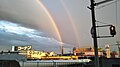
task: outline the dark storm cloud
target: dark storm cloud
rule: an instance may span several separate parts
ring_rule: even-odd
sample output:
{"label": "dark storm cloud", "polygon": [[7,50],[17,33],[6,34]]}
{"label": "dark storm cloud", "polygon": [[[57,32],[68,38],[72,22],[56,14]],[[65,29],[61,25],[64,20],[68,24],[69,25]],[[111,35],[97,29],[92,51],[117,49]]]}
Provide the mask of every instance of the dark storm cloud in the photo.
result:
{"label": "dark storm cloud", "polygon": [[[33,47],[33,49],[38,50],[50,51],[54,51],[57,52],[55,51],[60,50],[60,46],[61,46],[60,42],[56,40],[53,38],[43,36],[43,34],[45,35],[44,33],[36,30],[23,27],[22,27],[18,25],[8,21],[2,21],[4,20],[0,21],[1,26],[0,27],[0,38],[1,36],[0,41],[1,42],[0,45],[3,46],[3,45],[7,47],[4,49],[9,49],[10,51],[10,48],[6,48],[9,46],[10,47],[14,45],[16,46],[20,45],[18,46],[25,45],[32,45]],[[64,43],[64,47],[67,48],[71,48],[74,46]],[[59,51],[58,52],[59,54]]]}

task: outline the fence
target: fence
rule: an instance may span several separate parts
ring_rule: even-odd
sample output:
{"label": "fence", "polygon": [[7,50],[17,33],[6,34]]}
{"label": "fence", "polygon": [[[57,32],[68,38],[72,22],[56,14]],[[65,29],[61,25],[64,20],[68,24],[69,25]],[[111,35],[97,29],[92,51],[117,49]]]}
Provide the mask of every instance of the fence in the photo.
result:
{"label": "fence", "polygon": [[63,61],[65,62],[61,61],[55,61],[49,60],[51,61],[31,61],[27,62],[29,61],[25,62],[20,62],[20,66],[23,67],[84,67],[84,63],[72,61],[71,62],[69,61]]}
{"label": "fence", "polygon": [[[88,67],[88,62],[86,62],[75,60],[43,60],[39,61],[41,60],[37,61],[18,61],[20,62],[13,60],[0,60],[0,67]],[[90,65],[89,65],[89,67],[95,67]]]}

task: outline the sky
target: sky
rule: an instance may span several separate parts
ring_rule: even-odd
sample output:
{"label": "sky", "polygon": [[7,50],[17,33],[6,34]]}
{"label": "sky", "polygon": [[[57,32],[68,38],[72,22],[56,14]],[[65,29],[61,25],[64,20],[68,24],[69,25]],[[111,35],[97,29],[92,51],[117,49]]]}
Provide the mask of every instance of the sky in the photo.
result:
{"label": "sky", "polygon": [[[12,45],[32,45],[33,49],[35,50],[54,51],[57,53],[60,53],[60,47],[61,45],[64,46],[64,50],[65,52],[69,52],[73,50],[71,49],[74,47],[93,47],[93,41],[90,32],[90,30],[92,26],[91,17],[91,13],[89,9],[86,7],[90,6],[90,0],[16,0],[0,0],[0,46],[1,50],[10,50]],[[117,35],[115,37],[109,38],[102,38],[98,39],[98,46],[104,48],[106,44],[109,44],[111,48],[111,50],[117,50],[117,46],[113,46],[116,44],[116,41],[120,41],[120,1],[118,0],[118,2],[114,2],[117,0],[113,0],[113,1],[103,4],[100,5],[95,7],[96,20],[100,22],[96,22],[97,26],[101,25],[112,24],[116,26]],[[97,28],[97,35],[110,35],[109,32],[109,27],[106,27],[102,28]],[[104,0],[95,0],[96,3]]]}

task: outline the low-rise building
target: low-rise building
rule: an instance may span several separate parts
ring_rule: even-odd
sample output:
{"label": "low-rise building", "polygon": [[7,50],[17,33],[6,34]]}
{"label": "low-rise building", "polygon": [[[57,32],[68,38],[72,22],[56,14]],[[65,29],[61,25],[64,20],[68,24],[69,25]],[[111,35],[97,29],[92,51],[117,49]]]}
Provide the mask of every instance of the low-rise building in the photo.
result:
{"label": "low-rise building", "polygon": [[[88,47],[90,48],[74,48],[73,51],[74,55],[81,56],[94,56],[94,48]],[[98,55],[101,56],[103,56],[103,53],[101,49],[98,50]]]}

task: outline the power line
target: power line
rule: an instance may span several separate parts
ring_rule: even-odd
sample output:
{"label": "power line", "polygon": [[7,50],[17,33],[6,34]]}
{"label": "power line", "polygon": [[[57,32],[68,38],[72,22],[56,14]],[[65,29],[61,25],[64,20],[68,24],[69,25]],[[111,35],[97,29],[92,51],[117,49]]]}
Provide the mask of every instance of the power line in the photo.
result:
{"label": "power line", "polygon": [[116,0],[116,1],[106,4],[95,9],[100,9],[104,7],[108,6],[112,4],[120,1],[120,0]]}
{"label": "power line", "polygon": [[104,22],[98,21],[96,19],[96,22],[103,24],[108,24],[109,26],[109,24]]}

